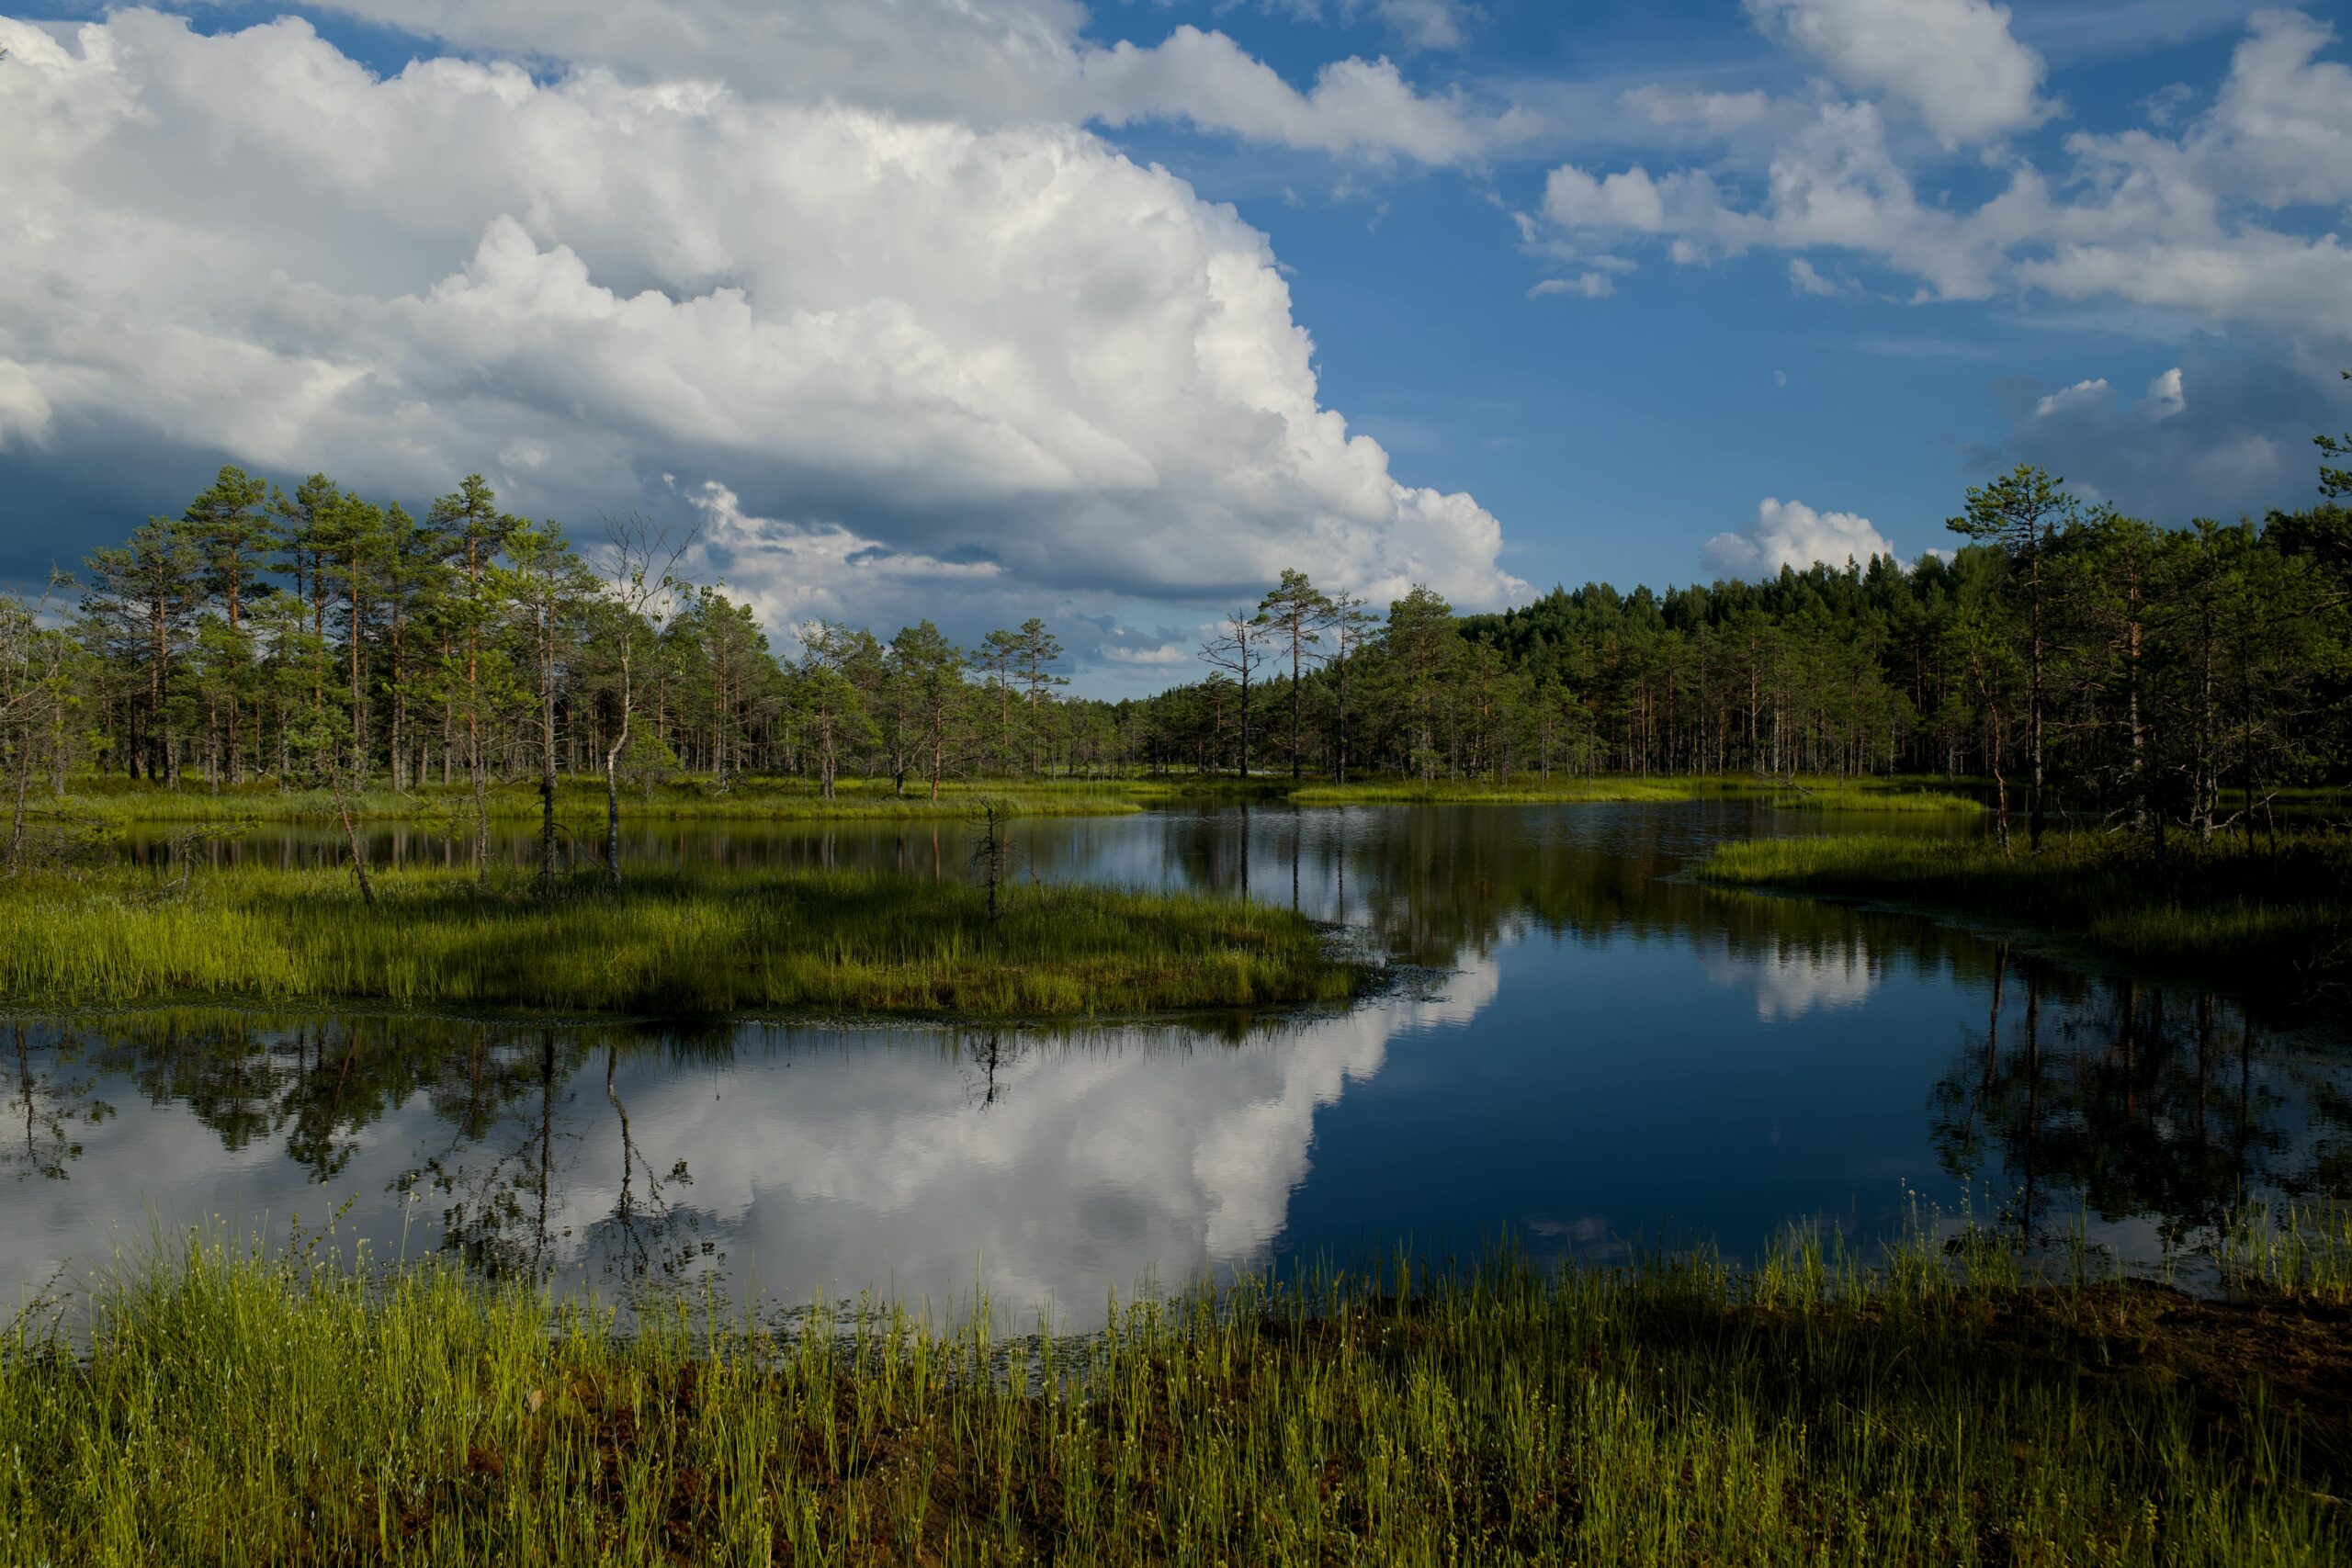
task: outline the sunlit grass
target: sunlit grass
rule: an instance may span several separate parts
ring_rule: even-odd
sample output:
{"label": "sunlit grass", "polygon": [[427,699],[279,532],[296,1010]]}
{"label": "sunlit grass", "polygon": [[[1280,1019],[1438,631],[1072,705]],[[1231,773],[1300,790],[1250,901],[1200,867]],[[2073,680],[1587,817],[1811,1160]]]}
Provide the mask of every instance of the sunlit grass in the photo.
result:
{"label": "sunlit grass", "polygon": [[1573,776],[1564,774],[1548,781],[1522,777],[1506,784],[1482,780],[1371,780],[1359,783],[1309,785],[1291,792],[1290,799],[1303,805],[1367,803],[1493,804],[1672,803],[1721,798],[1753,798],[1772,792],[1752,777],[1738,775],[1630,775]]}
{"label": "sunlit grass", "polygon": [[1923,788],[1912,782],[1820,775],[1770,776],[1753,774],[1623,775],[1560,776],[1547,782],[1522,776],[1507,785],[1487,781],[1375,780],[1342,785],[1315,784],[1291,792],[1290,800],[1302,805],[1341,805],[1357,803],[1498,804],[1665,804],[1715,800],[1756,800],[1780,808],[1889,812],[1974,812],[1982,808],[1967,797]]}
{"label": "sunlit grass", "polygon": [[2281,1204],[2261,1203],[2245,1206],[2224,1226],[2218,1256],[2225,1276],[2244,1288],[2270,1295],[2341,1306],[2352,1305],[2352,1203],[2324,1201],[2307,1203],[2290,1202]]}
{"label": "sunlit grass", "polygon": [[[843,779],[830,801],[808,780],[752,776],[721,786],[701,778],[623,791],[624,821],[695,819],[759,821],[923,819],[967,815],[984,798],[1032,817],[1121,815],[1139,810],[1138,801],[1170,794],[1168,785],[1116,780],[962,780],[944,783],[935,802],[917,779],[899,793],[886,780]],[[119,824],[333,820],[338,813],[334,796],[325,789],[284,789],[265,782],[213,790],[191,782],[174,789],[111,779],[81,781],[65,795],[37,798],[38,813]],[[355,816],[368,821],[471,821],[475,807],[469,785],[432,784],[400,792],[379,788],[352,793],[347,801]],[[600,830],[607,806],[601,781],[566,778],[558,787],[558,815],[564,822]],[[535,782],[506,783],[487,792],[484,804],[493,820],[536,820],[542,810]]]}
{"label": "sunlit grass", "polygon": [[0,1353],[0,1548],[10,1561],[65,1562],[737,1563],[842,1562],[2336,1563],[2352,1551],[2341,1383],[2348,1358],[2341,1314],[2270,1292],[2257,1305],[2199,1304],[2166,1290],[2086,1279],[2028,1286],[2015,1258],[1981,1236],[1952,1253],[1920,1240],[1874,1269],[1799,1244],[1743,1274],[1706,1258],[1555,1273],[1507,1254],[1462,1277],[1324,1276],[1280,1288],[1254,1282],[1120,1308],[1100,1336],[1000,1339],[985,1310],[939,1325],[892,1309],[820,1312],[782,1341],[692,1302],[642,1312],[627,1337],[611,1316],[426,1264],[373,1281],[304,1256],[273,1261],[207,1238],[117,1273],[85,1309],[16,1329]]}
{"label": "sunlit grass", "polygon": [[1008,1017],[1082,1017],[1336,999],[1351,994],[1359,971],[1326,958],[1317,929],[1290,911],[1206,897],[1016,885],[1005,889],[1002,919],[992,920],[976,886],[836,872],[665,872],[637,875],[616,895],[588,875],[552,890],[511,874],[485,886],[465,871],[411,867],[377,873],[378,905],[364,907],[346,870],[243,867],[199,871],[184,882],[133,869],[0,879],[0,1000],[47,1006],[107,1005],[159,999],[327,1000],[669,1015],[778,1010]]}
{"label": "sunlit grass", "polygon": [[[1298,785],[1279,775],[1228,775],[949,780],[935,802],[919,779],[900,793],[886,779],[842,778],[830,802],[807,779],[746,776],[725,785],[693,778],[624,792],[624,819],[768,821],[920,819],[965,815],[985,798],[1032,817],[1118,815],[1183,797],[1284,799],[1302,806],[1396,803],[1478,804],[1675,803],[1730,799],[1760,801],[1786,808],[1855,811],[1976,811],[1977,802],[1910,781],[1754,774],[1558,776],[1547,783],[1524,774],[1507,785],[1483,781],[1385,780]],[[171,788],[107,778],[82,780],[64,796],[36,796],[36,812],[116,824],[333,820],[334,798],[324,789],[282,789],[266,782],[214,789],[191,782]],[[469,787],[461,784],[358,791],[348,797],[355,817],[370,821],[469,821],[475,806]],[[600,782],[568,778],[559,787],[559,817],[591,830],[603,823],[605,801]],[[485,797],[490,817],[502,821],[535,820],[541,810],[534,781],[499,784]]]}
{"label": "sunlit grass", "polygon": [[1888,787],[1857,787],[1849,783],[1796,791],[1770,797],[1778,808],[1840,812],[1910,814],[1977,814],[1985,808],[1976,800],[1945,792]]}

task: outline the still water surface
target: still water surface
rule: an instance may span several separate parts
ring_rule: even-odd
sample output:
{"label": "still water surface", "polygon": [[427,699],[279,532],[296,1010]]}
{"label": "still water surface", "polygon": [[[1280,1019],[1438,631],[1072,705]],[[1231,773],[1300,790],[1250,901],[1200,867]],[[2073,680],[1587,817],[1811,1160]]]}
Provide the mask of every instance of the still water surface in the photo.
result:
{"label": "still water surface", "polygon": [[[1196,808],[1019,824],[1019,877],[1217,889],[1290,905],[1428,969],[1415,984],[1348,1010],[1064,1030],[742,1022],[693,1032],[389,1014],[279,1016],[224,1010],[16,1020],[1,1134],[0,1283],[28,1292],[169,1228],[214,1218],[282,1236],[293,1216],[368,1239],[379,1256],[450,1247],[485,1269],[543,1269],[574,1290],[712,1277],[748,1301],[789,1304],[873,1291],[947,1309],[983,1291],[1009,1316],[1088,1325],[1112,1292],[1393,1249],[1468,1255],[1508,1235],[1539,1255],[1609,1258],[1642,1244],[1709,1240],[1740,1258],[1798,1224],[1872,1238],[1902,1224],[1912,1201],[2048,1229],[2078,1224],[2130,1258],[2155,1259],[2245,1193],[2352,1193],[2352,1031],[2324,1021],[2280,1027],[2212,995],[2061,963],[1916,916],[1714,891],[1679,874],[1721,838],[1856,827],[1747,807]],[[644,829],[639,856],[963,875],[970,830],[957,823]],[[212,852],[285,859],[331,852],[318,838],[257,834]],[[378,854],[439,856],[438,840],[400,830],[379,835]]]}

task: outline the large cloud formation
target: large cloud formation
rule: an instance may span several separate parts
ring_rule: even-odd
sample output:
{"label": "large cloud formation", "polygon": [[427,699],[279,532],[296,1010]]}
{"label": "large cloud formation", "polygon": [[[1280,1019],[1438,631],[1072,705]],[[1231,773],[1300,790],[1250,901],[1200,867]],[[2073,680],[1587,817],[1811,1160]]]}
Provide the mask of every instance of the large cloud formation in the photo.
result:
{"label": "large cloud formation", "polygon": [[[2007,12],[1974,0],[1753,0],[1750,9],[1825,61],[1857,95],[1764,106],[1742,123],[1723,125],[1724,157],[1656,175],[1641,164],[1600,175],[1571,163],[1551,172],[1541,216],[1582,248],[1664,241],[1677,263],[1702,263],[1758,249],[1839,252],[1911,279],[1920,299],[1981,299],[2005,293],[2177,311],[2203,322],[2352,339],[2352,252],[2334,231],[2312,232],[2298,209],[2352,201],[2352,69],[2321,57],[2336,40],[2332,28],[2297,11],[2256,12],[2210,108],[2177,126],[2067,135],[2063,164],[2048,169],[2001,138],[2038,123],[2050,109],[2036,95],[2041,62],[2007,34]],[[1916,116],[1946,142],[1975,141],[1999,188],[1981,201],[1929,187],[1890,117]],[[1927,60],[1927,24],[1970,42]]]}
{"label": "large cloud formation", "polygon": [[[1061,594],[1206,601],[1269,581],[1286,565],[1374,595],[1425,580],[1464,604],[1490,604],[1521,586],[1496,566],[1500,526],[1469,497],[1400,485],[1382,448],[1319,405],[1310,345],[1264,237],[1162,170],[1139,166],[1081,129],[1035,121],[1036,102],[940,101],[930,118],[829,96],[755,96],[684,70],[740,33],[746,52],[764,35],[752,7],[559,7],[403,6],[402,25],[495,44],[544,20],[546,44],[633,57],[627,73],[592,64],[548,75],[501,62],[435,57],[379,78],[294,18],[211,36],[143,9],[72,30],[0,20],[0,136],[15,151],[0,178],[0,439],[18,457],[114,431],[280,472],[323,468],[360,487],[415,498],[481,468],[516,502],[573,519],[682,497],[775,525],[853,569],[987,575]],[[1353,145],[1348,87],[1329,73],[1314,96],[1228,96],[1210,118],[1312,144]],[[904,17],[909,6],[798,7],[847,39],[795,67],[844,85],[893,62],[915,82],[957,77],[858,43],[861,15]],[[967,99],[1029,39],[1049,56],[1069,7],[1035,3],[988,12],[1001,46],[976,53]],[[1077,71],[1167,71],[1192,43],[1173,39],[1142,63],[1080,50]],[[798,59],[782,26],[766,28],[775,60]]]}
{"label": "large cloud formation", "polygon": [[[1083,37],[1091,16],[1078,0],[668,0],[656,4],[582,5],[579,0],[322,0],[323,8],[466,50],[607,69],[632,80],[722,80],[743,94],[803,101],[826,100],[977,126],[1165,120],[1283,146],[1442,164],[1461,164],[1535,131],[1530,116],[1416,92],[1390,61],[1351,58],[1327,64],[1303,93],[1222,33],[1178,25],[1159,45],[1098,44]],[[1459,42],[1459,10],[1438,0],[1385,0],[1378,12],[1409,43],[1436,47]]]}
{"label": "large cloud formation", "polygon": [[[2352,352],[2352,251],[2339,231],[2352,191],[2352,80],[2335,28],[2296,9],[2253,11],[2209,95],[2177,83],[2141,103],[2136,124],[2053,131],[2066,107],[2044,94],[2045,62],[2010,30],[2010,10],[1984,0],[1746,0],[1751,19],[1823,76],[1788,92],[1708,93],[1655,82],[1619,94],[1623,124],[1652,132],[1643,156],[1611,168],[1589,158],[1555,166],[1522,229],[1531,253],[1621,279],[1658,251],[1678,268],[1708,267],[1755,253],[1774,254],[1797,295],[1851,310],[1982,302],[2014,318],[2166,344],[2183,367],[2129,410],[2097,364],[2072,384],[2038,387],[2012,410],[2007,440],[1969,447],[1972,468],[1987,472],[2020,459],[2052,465],[2084,491],[2170,523],[2310,500],[2309,433],[2341,422],[2337,368]],[[1706,559],[1718,570],[1766,570],[1813,547],[1766,526],[1711,542]]]}

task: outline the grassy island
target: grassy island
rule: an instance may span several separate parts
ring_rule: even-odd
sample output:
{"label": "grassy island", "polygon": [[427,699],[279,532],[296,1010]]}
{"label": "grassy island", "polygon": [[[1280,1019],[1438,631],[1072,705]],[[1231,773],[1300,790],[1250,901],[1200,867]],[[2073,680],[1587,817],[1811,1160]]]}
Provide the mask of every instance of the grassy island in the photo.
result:
{"label": "grassy island", "polygon": [[2008,855],[1989,839],[1945,840],[1887,836],[1833,836],[1750,840],[1720,845],[1699,869],[1704,878],[1722,884],[1914,904],[2035,929],[2111,959],[2278,990],[2285,1000],[2339,995],[2352,983],[2352,845],[2340,835],[2303,833],[2205,840],[2177,834],[2163,847],[2120,834],[2072,832],[2051,836],[2035,853],[2020,840]]}
{"label": "grassy island", "polygon": [[11,1560],[74,1563],[989,1563],[993,1562],[2337,1563],[2351,1553],[2352,1233],[2340,1215],[2303,1215],[2266,1232],[2239,1229],[2235,1294],[2203,1300],[2097,1269],[2041,1284],[1983,1234],[1909,1246],[1868,1271],[1796,1247],[1745,1274],[1702,1260],[1555,1273],[1507,1257],[1459,1280],[1241,1286],[1124,1310],[1100,1336],[1000,1341],[980,1323],[938,1328],[891,1312],[822,1316],[787,1341],[720,1325],[693,1306],[651,1311],[624,1337],[608,1316],[425,1265],[373,1282],[314,1261],[270,1262],[196,1241],[168,1264],[128,1270],[72,1314],[13,1331],[0,1370],[0,1540]]}
{"label": "grassy island", "polygon": [[769,1010],[1000,1018],[1073,1018],[1340,999],[1354,991],[1362,972],[1327,955],[1321,931],[1291,911],[1217,898],[1064,886],[1007,888],[999,919],[978,886],[838,872],[645,872],[615,893],[590,875],[548,889],[511,873],[486,882],[461,869],[379,870],[374,906],[364,905],[347,869],[208,869],[178,881],[130,867],[0,879],[0,1001],[52,1007],[171,1000],[330,1001],[670,1016]]}

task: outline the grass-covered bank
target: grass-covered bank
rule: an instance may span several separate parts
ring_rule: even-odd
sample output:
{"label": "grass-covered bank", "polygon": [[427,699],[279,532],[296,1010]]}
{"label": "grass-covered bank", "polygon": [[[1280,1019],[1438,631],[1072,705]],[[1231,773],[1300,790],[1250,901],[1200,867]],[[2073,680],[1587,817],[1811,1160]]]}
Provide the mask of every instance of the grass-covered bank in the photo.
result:
{"label": "grass-covered bank", "polygon": [[1913,1247],[1868,1273],[1794,1251],[1743,1276],[1703,1262],[1550,1274],[1506,1258],[1456,1281],[1238,1288],[1124,1311],[1100,1337],[997,1343],[984,1326],[933,1329],[893,1313],[830,1320],[784,1344],[716,1325],[691,1307],[641,1318],[635,1337],[521,1286],[494,1291],[428,1265],[371,1290],[351,1275],[192,1245],[183,1258],[122,1274],[74,1320],[18,1326],[0,1354],[0,1538],[11,1561],[77,1563],[918,1563],[922,1562],[2336,1563],[2351,1552],[2351,1234],[2340,1217],[2303,1216],[2299,1269],[2256,1247],[2248,1294],[2215,1302],[2112,1280],[2030,1285],[1998,1246]]}
{"label": "grass-covered bank", "polygon": [[1906,779],[1736,774],[1662,775],[1562,776],[1545,783],[1528,778],[1507,784],[1465,781],[1373,780],[1341,785],[1314,784],[1293,791],[1290,801],[1306,807],[1363,804],[1678,804],[1708,801],[1752,801],[1776,809],[1976,813],[1984,808],[1973,799]]}
{"label": "grass-covered bank", "polygon": [[[763,776],[743,777],[722,785],[698,778],[623,789],[623,820],[795,821],[923,819],[968,816],[985,800],[1030,817],[1120,815],[1140,810],[1138,801],[1166,796],[1169,786],[1128,781],[1083,779],[952,782],[933,800],[920,780],[897,792],[888,780],[842,780],[830,801],[808,780]],[[334,796],[325,788],[283,789],[267,781],[212,789],[194,781],[169,787],[110,778],[76,780],[65,795],[37,795],[30,803],[36,820],[75,820],[119,826],[152,823],[327,822],[339,818]],[[366,822],[472,822],[476,807],[469,784],[435,783],[402,791],[371,787],[346,797],[354,817]],[[559,819],[600,835],[607,804],[599,780],[567,778],[558,785]],[[483,805],[494,821],[537,821],[542,808],[535,780],[504,782],[487,792]]]}
{"label": "grass-covered bank", "polygon": [[[1749,774],[1519,777],[1511,783],[1374,779],[1342,784],[1295,782],[1278,774],[1159,774],[1113,778],[1026,778],[951,781],[934,802],[918,780],[898,793],[886,779],[842,779],[830,801],[807,779],[749,775],[722,786],[695,777],[624,791],[624,820],[796,821],[922,819],[966,816],[988,800],[1029,817],[1122,815],[1176,801],[1243,801],[1305,806],[1363,804],[1597,804],[1753,800],[1781,808],[1875,812],[1979,812],[1981,804],[1928,779]],[[113,825],[330,821],[337,819],[336,801],[326,789],[284,789],[266,782],[213,789],[193,782],[173,787],[85,776],[63,795],[36,795],[31,803],[35,818]],[[347,799],[356,818],[378,822],[470,822],[475,807],[470,787],[461,783],[355,792]],[[585,832],[601,831],[606,799],[599,781],[567,778],[558,786],[558,817]],[[502,783],[484,801],[493,821],[537,821],[540,809],[535,781]]]}
{"label": "grass-covered bank", "polygon": [[591,876],[549,892],[515,874],[484,884],[462,869],[379,870],[374,907],[363,905],[347,869],[210,869],[177,883],[134,868],[0,878],[0,1001],[49,1008],[167,1000],[328,1001],[674,1016],[763,1010],[1067,1018],[1340,999],[1352,993],[1361,972],[1327,955],[1321,932],[1292,911],[1217,898],[1058,886],[1007,887],[1000,918],[990,919],[985,891],[970,885],[835,872],[643,872],[614,894]]}
{"label": "grass-covered bank", "polygon": [[2273,987],[2284,1000],[2339,996],[2352,984],[2352,841],[2338,834],[2298,833],[2248,842],[2240,835],[2207,841],[2173,835],[2160,855],[2148,842],[2119,834],[2075,832],[2052,836],[2033,853],[2020,840],[2007,856],[1989,839],[1947,840],[1885,836],[1834,836],[1747,840],[1718,846],[1698,872],[1712,882],[1822,895],[1901,901],[2033,928],[2111,958],[2232,983]]}

